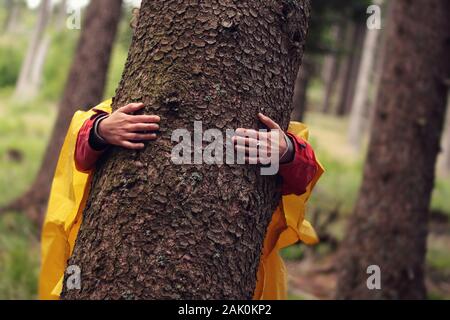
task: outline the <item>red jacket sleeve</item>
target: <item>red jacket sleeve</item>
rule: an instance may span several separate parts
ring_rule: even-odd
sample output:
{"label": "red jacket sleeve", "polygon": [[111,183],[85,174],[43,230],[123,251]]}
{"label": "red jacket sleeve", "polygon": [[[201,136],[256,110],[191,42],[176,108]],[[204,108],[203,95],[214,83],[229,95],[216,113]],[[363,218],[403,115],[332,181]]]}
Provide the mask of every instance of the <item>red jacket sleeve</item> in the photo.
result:
{"label": "red jacket sleeve", "polygon": [[77,139],[75,151],[75,164],[78,171],[85,172],[91,171],[94,168],[97,161],[104,151],[97,151],[92,148],[89,143],[89,139],[91,130],[92,129],[96,119],[101,115],[105,113],[99,112],[93,116],[89,119],[85,121],[78,134]]}
{"label": "red jacket sleeve", "polygon": [[318,171],[319,166],[316,160],[314,152],[311,146],[304,140],[290,133],[287,134],[293,142],[295,150],[295,155],[293,161],[289,163],[281,165],[279,173],[283,180],[282,191],[282,195],[301,195],[305,193],[308,185],[311,183]]}

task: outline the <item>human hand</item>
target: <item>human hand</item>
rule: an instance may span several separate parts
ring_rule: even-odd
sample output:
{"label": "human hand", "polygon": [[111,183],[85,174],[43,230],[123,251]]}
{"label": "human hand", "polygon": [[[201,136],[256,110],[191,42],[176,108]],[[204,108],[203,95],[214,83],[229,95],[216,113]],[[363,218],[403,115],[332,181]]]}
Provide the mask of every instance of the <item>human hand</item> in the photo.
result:
{"label": "human hand", "polygon": [[148,133],[150,132],[159,130],[160,117],[153,115],[133,115],[134,112],[140,110],[144,107],[144,103],[131,103],[119,109],[100,122],[98,128],[98,134],[109,144],[133,150],[139,150],[145,148],[144,141],[153,141],[157,139],[157,133]]}
{"label": "human hand", "polygon": [[[260,120],[270,131],[265,132],[242,128],[237,129],[233,141],[235,148],[238,152],[246,155],[245,158],[246,162],[252,164],[267,164],[271,162],[272,148],[277,147],[279,156],[280,157],[285,154],[288,149],[288,146],[286,140],[286,135],[277,123],[268,117],[260,113],[259,112],[258,117]],[[265,152],[261,152],[261,150],[266,150]]]}

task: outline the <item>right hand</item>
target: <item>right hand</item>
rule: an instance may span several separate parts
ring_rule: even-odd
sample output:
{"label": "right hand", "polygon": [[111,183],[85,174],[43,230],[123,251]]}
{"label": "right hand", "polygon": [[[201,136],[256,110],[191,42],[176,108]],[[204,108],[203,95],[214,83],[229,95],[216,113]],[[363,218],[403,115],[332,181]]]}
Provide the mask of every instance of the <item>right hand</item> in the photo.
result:
{"label": "right hand", "polygon": [[140,110],[144,107],[144,103],[131,103],[121,108],[114,112],[108,117],[100,122],[98,129],[99,135],[109,144],[133,150],[139,150],[145,148],[144,141],[153,141],[157,139],[157,134],[152,132],[159,130],[160,117],[153,115],[133,115],[134,112]]}

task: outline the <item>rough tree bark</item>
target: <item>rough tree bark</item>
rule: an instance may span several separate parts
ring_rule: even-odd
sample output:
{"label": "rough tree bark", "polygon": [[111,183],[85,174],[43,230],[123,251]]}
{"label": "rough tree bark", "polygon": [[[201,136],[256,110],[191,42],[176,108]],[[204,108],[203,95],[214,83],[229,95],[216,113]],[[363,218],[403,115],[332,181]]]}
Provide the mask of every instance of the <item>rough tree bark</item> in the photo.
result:
{"label": "rough tree bark", "polygon": [[98,104],[103,97],[111,54],[122,10],[122,0],[94,0],[88,7],[83,22],[82,30],[72,65],[61,102],[57,118],[50,141],[47,147],[42,165],[34,182],[29,190],[7,208],[26,212],[29,217],[38,223],[42,222],[54,172],[62,143],[71,119],[75,111],[81,109],[85,110]]}
{"label": "rough tree bark", "polygon": [[[386,32],[382,32],[379,36],[379,43],[377,46],[377,51],[374,64],[374,73],[373,88],[370,101],[368,125],[366,129],[368,133],[371,132],[373,120],[377,103],[377,99],[381,83],[381,79],[383,74],[383,69],[384,63],[386,56],[386,41],[387,39]],[[382,30],[384,30],[388,27],[388,23],[391,21],[392,9],[392,1],[383,1],[383,7]]]}
{"label": "rough tree bark", "polygon": [[36,92],[36,88],[33,88],[33,84],[31,80],[31,76],[33,68],[36,62],[36,59],[41,48],[44,35],[50,16],[51,0],[42,0],[39,7],[36,25],[31,38],[24,61],[22,65],[21,69],[14,93],[14,98],[23,100],[31,98],[32,94]]}
{"label": "rough tree bark", "polygon": [[[362,56],[358,70],[358,74],[356,77],[356,87],[351,106],[348,139],[350,146],[356,151],[360,151],[362,141],[368,121],[369,111],[369,97],[370,85],[373,78],[374,65],[380,31],[378,30],[367,30],[362,51]],[[382,5],[382,0],[376,0],[372,2],[377,5]]]}
{"label": "rough tree bark", "polygon": [[162,119],[161,138],[139,153],[113,148],[97,168],[84,214],[81,229],[69,265],[79,265],[82,273],[81,290],[63,290],[62,297],[66,299],[251,299],[256,283],[256,274],[266,229],[280,198],[275,177],[261,176],[258,167],[234,165],[211,166],[207,165],[174,165],[170,158],[172,148],[171,135],[173,129],[184,128],[191,131],[195,120],[202,120],[204,130],[244,127],[258,128],[257,112],[264,112],[287,128],[292,107],[292,99],[295,80],[300,64],[307,30],[310,4],[307,0],[279,0],[271,1],[249,0],[234,1],[144,0],[123,76],[113,104],[114,109],[133,101],[144,101],[147,114],[159,114]]}
{"label": "rough tree bark", "polygon": [[[433,188],[435,167],[445,115],[447,90],[444,81],[448,77],[450,70],[448,31],[450,27],[450,3],[446,0],[398,0],[392,3],[392,18],[387,30],[386,58],[380,90],[362,188],[342,248],[339,265],[337,297],[343,299],[425,299],[424,275],[428,216],[431,193]],[[381,290],[369,290],[366,283],[369,276],[366,271],[370,265],[378,265],[381,269]]]}

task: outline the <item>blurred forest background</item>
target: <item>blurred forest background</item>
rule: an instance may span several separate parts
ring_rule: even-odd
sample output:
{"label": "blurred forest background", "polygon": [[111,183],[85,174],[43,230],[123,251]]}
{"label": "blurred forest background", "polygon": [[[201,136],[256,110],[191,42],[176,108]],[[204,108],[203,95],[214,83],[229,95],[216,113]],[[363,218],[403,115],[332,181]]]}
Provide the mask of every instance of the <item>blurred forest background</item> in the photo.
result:
{"label": "blurred forest background", "polygon": [[[7,208],[0,214],[0,299],[35,299],[37,295],[37,280],[39,264],[39,226],[44,204],[36,189],[46,191],[46,179],[35,176],[47,176],[44,157],[56,157],[57,151],[47,147],[52,135],[52,128],[65,107],[64,101],[74,101],[72,84],[81,82],[67,80],[91,65],[71,65],[76,60],[77,43],[87,37],[113,40],[109,68],[107,60],[104,70],[95,69],[97,75],[89,78],[91,82],[100,82],[97,102],[112,96],[121,77],[132,35],[130,23],[133,19],[132,11],[140,1],[123,1],[121,15],[113,16],[114,10],[102,9],[100,3],[87,13],[89,1],[50,0],[0,0],[0,207]],[[382,74],[386,45],[386,25],[389,21],[390,2],[376,1],[382,8],[381,16],[382,20],[381,30],[368,30],[366,22],[370,15],[366,9],[373,3],[368,0],[312,0],[313,16],[303,65],[298,76],[294,101],[295,108],[293,118],[306,122],[311,129],[311,142],[327,171],[318,186],[309,206],[308,218],[316,228],[322,241],[318,246],[309,247],[299,244],[284,251],[289,273],[289,294],[292,299],[331,299],[335,295],[338,264],[337,252],[346,232],[346,224],[355,207],[362,181],[371,125]],[[434,187],[429,218],[428,243],[426,258],[426,283],[429,299],[450,299],[450,115],[442,139],[443,150],[436,165],[437,176]],[[88,24],[84,19],[109,19],[109,32],[115,33],[111,23],[117,20],[118,34],[95,34],[95,23]],[[81,27],[92,28],[90,34],[82,36],[83,30],[68,28],[66,24],[77,25],[73,14],[81,6]],[[66,114],[86,105],[70,106]],[[103,71],[106,81],[104,91],[101,81]],[[66,130],[58,129],[56,135],[63,136]],[[58,146],[57,138],[51,145]],[[103,61],[109,56],[103,52]]]}

